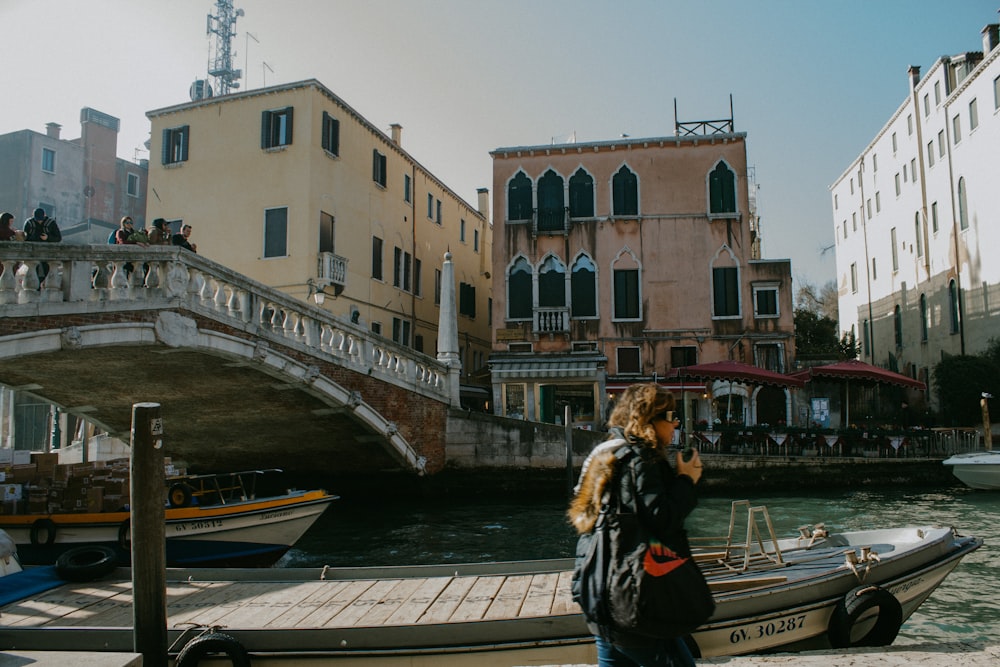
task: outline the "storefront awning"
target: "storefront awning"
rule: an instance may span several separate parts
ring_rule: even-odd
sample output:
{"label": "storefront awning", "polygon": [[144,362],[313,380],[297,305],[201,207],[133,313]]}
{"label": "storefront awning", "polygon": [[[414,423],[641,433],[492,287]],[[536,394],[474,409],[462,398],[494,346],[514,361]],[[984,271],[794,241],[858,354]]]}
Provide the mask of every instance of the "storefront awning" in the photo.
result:
{"label": "storefront awning", "polygon": [[[704,390],[704,383],[700,383],[689,382],[683,385],[678,382],[661,382],[656,383],[660,386],[670,391],[674,392],[689,391],[696,392]],[[606,384],[606,390],[610,393],[619,393],[623,391],[634,384],[650,381],[646,381],[628,382],[627,383],[617,382]]]}
{"label": "storefront awning", "polygon": [[494,378],[504,381],[509,381],[517,379],[531,380],[543,378],[582,378],[596,381],[598,374],[599,364],[597,359],[576,360],[563,358],[548,360],[539,359],[510,361],[502,360],[491,361],[491,368]]}

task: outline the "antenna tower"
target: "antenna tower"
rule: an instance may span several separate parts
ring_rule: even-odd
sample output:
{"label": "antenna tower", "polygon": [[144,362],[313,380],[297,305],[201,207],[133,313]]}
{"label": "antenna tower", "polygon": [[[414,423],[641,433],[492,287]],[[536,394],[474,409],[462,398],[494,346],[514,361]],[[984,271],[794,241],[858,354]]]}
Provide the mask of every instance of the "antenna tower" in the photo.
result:
{"label": "antenna tower", "polygon": [[208,65],[208,75],[215,78],[217,83],[216,88],[218,94],[225,95],[240,87],[239,80],[242,76],[242,70],[233,68],[233,59],[236,54],[232,48],[232,43],[235,36],[235,25],[238,18],[244,16],[244,9],[234,9],[233,0],[215,0],[217,15],[207,15],[207,30],[206,34],[211,35],[211,53]]}

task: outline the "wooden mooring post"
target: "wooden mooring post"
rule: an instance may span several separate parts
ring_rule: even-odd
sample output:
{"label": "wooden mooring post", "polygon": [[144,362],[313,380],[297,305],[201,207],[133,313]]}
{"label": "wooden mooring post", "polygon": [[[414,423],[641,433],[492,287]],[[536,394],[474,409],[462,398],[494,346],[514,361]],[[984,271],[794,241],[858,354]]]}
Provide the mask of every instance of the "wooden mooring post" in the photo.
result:
{"label": "wooden mooring post", "polygon": [[138,403],[133,405],[131,440],[130,474],[131,510],[130,514],[133,599],[133,640],[134,652],[142,654],[144,667],[168,667],[167,647],[166,580],[164,488],[165,483],[164,460],[162,445],[162,426],[159,403]]}

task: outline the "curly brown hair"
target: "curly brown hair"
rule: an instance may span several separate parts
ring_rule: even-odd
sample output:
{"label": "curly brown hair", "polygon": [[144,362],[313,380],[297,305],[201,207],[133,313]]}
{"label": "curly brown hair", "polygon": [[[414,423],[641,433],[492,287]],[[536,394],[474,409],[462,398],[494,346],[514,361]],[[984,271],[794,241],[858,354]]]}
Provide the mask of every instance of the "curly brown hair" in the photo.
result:
{"label": "curly brown hair", "polygon": [[641,441],[654,446],[658,443],[655,431],[651,423],[653,419],[664,412],[676,409],[674,395],[654,382],[630,385],[617,401],[608,421],[608,426],[621,428],[626,438],[632,441]]}

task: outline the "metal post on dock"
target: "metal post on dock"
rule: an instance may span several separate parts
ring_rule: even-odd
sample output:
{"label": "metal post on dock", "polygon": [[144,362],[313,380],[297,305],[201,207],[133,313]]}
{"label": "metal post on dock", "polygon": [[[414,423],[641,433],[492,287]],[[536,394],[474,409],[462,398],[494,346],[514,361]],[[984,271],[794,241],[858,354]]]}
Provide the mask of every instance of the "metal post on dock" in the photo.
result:
{"label": "metal post on dock", "polygon": [[163,431],[159,403],[138,403],[133,405],[131,440],[130,476],[131,508],[130,516],[133,599],[133,638],[134,652],[142,654],[144,667],[168,667],[167,644],[165,526],[164,493],[165,477],[162,443]]}
{"label": "metal post on dock", "polygon": [[566,448],[567,489],[569,497],[572,497],[574,485],[572,439],[573,439],[571,419],[571,409],[570,405],[566,405],[564,411],[565,436]]}

